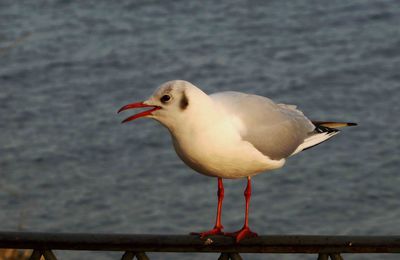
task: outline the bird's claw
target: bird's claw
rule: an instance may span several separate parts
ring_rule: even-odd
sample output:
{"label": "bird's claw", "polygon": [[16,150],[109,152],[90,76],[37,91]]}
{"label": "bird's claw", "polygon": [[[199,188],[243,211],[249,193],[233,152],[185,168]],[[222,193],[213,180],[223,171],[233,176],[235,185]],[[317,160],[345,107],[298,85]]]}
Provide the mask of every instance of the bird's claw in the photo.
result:
{"label": "bird's claw", "polygon": [[225,236],[229,236],[235,238],[236,242],[238,243],[243,239],[247,238],[258,237],[258,234],[254,232],[251,231],[249,227],[244,227],[238,231],[230,233],[228,232],[224,233]]}
{"label": "bird's claw", "polygon": [[222,231],[223,227],[214,227],[214,228],[208,231],[202,232],[193,232],[189,234],[194,235],[199,235],[201,239],[203,239],[209,236],[214,235],[223,235],[224,233]]}

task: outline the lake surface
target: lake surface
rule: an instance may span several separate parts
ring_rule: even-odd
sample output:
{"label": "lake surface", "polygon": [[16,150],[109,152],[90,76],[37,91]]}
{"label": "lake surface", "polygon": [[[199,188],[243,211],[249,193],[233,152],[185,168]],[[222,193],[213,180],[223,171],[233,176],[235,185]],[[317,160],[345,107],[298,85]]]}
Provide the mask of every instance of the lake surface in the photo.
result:
{"label": "lake surface", "polygon": [[[10,1],[0,1],[0,230],[15,230],[61,232],[142,233],[183,234],[212,228],[215,216],[217,180],[196,173],[181,162],[174,152],[168,132],[155,121],[142,119],[130,124],[121,125],[120,121],[128,115],[117,115],[116,111],[125,104],[146,99],[159,84],[172,79],[186,79],[209,93],[227,90],[235,90],[267,96],[278,102],[297,105],[310,119],[319,120],[353,121],[359,123],[358,127],[345,129],[330,141],[289,159],[284,168],[256,176],[253,180],[250,222],[251,228],[261,234],[400,235],[400,104],[400,6],[397,1],[225,1],[216,2],[210,1],[83,1],[72,3],[65,1]],[[227,180],[225,184],[223,223],[227,231],[239,229],[243,221],[245,180]],[[68,252],[55,252],[64,259],[118,259],[121,254]],[[151,259],[217,259],[215,254],[150,254]],[[245,259],[316,259],[315,255],[244,255]],[[397,255],[345,255],[346,259],[398,259]]]}

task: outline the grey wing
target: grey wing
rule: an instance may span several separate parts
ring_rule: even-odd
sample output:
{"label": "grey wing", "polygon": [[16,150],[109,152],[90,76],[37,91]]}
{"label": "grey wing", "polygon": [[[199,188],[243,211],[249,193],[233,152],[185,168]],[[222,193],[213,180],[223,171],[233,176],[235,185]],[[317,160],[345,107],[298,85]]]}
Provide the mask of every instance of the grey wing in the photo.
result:
{"label": "grey wing", "polygon": [[242,139],[249,142],[259,151],[270,158],[276,160],[289,157],[296,149],[309,135],[315,128],[309,119],[305,117],[303,113],[294,106],[282,104],[277,104],[265,97],[235,92],[221,92],[209,96],[229,114],[240,119],[244,126],[239,129]]}

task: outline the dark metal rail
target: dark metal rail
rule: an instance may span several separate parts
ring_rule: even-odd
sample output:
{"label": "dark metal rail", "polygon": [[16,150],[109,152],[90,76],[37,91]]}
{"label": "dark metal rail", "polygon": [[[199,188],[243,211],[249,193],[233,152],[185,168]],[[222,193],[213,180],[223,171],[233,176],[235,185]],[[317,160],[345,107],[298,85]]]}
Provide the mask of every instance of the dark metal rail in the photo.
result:
{"label": "dark metal rail", "polygon": [[239,253],[297,253],[318,254],[318,259],[342,259],[340,253],[400,253],[400,236],[317,236],[295,235],[280,235],[262,236],[244,240],[237,244],[232,238],[223,236],[213,236],[203,241],[198,236],[190,235],[140,235],[118,234],[91,234],[69,233],[42,233],[20,232],[0,232],[0,248],[29,249],[34,249],[31,259],[39,259],[42,255],[48,260],[57,259],[51,250],[77,250],[100,251],[124,251],[123,259],[149,259],[144,252],[212,252],[221,253],[220,259],[241,259]]}

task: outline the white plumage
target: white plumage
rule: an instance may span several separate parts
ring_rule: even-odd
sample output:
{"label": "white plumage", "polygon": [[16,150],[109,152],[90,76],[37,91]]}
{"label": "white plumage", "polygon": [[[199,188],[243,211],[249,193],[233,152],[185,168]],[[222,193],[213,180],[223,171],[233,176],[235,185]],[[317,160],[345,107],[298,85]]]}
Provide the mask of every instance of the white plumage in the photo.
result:
{"label": "white plumage", "polygon": [[[265,97],[237,92],[229,91],[208,95],[187,81],[176,80],[162,84],[154,93],[151,98],[142,103],[148,105],[162,107],[146,116],[153,118],[161,123],[170,131],[175,149],[180,158],[193,169],[205,175],[226,178],[242,178],[248,176],[252,176],[261,172],[282,167],[288,157],[308,147],[322,142],[331,137],[338,132],[328,133],[320,133],[315,130],[316,126],[300,111],[294,105],[277,104]],[[171,99],[164,103],[159,99],[167,94]],[[183,109],[182,105],[183,98],[187,104]]]}

